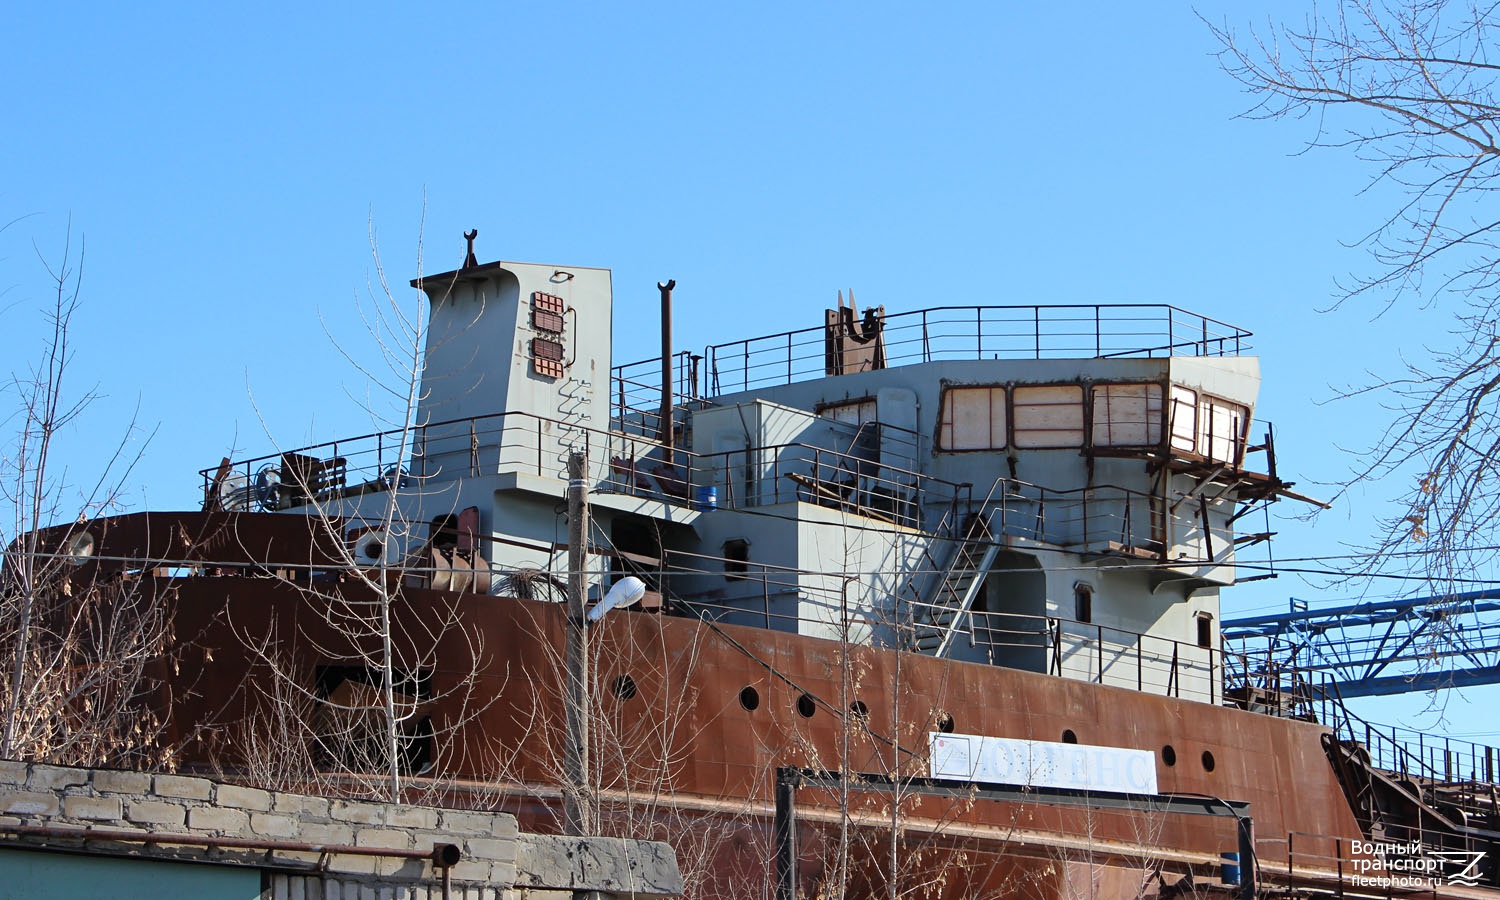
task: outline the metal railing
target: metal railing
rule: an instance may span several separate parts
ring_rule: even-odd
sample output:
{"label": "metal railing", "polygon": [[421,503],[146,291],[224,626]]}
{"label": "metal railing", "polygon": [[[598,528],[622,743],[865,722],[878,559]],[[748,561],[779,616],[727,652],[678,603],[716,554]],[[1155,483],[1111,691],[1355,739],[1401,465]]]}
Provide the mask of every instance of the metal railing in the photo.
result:
{"label": "metal railing", "polygon": [[[1084,305],[946,306],[884,316],[885,364],[893,366],[940,360],[987,359],[1046,359],[1241,355],[1251,349],[1247,330],[1167,304],[1096,304]],[[674,384],[679,406],[698,399],[826,376],[825,325],[708,346],[701,356],[683,351],[674,355]],[[616,366],[613,371],[614,419],[624,422],[643,415],[659,417],[661,368],[659,357]]]}
{"label": "metal railing", "polygon": [[857,513],[910,528],[922,528],[930,510],[948,512],[970,498],[970,486],[919,473],[913,469],[873,460],[869,457],[801,442],[795,442],[694,456],[693,466],[705,483],[719,487],[719,504],[731,508],[766,506],[795,500]]}
{"label": "metal railing", "polygon": [[1374,767],[1387,771],[1446,785],[1472,783],[1495,784],[1500,755],[1494,747],[1397,726],[1377,725],[1364,720],[1349,711],[1345,705],[1335,701],[1324,706],[1328,711],[1322,721],[1331,727],[1341,740],[1360,742],[1366,750]]}
{"label": "metal railing", "polygon": [[1366,750],[1374,768],[1440,783],[1476,781],[1493,784],[1500,773],[1500,751],[1493,747],[1399,726],[1375,725],[1354,714],[1339,695],[1335,680],[1328,672],[1310,671],[1287,663],[1277,647],[1270,646],[1256,653],[1226,651],[1226,690],[1236,697],[1246,699],[1259,711],[1280,716],[1318,721],[1330,727],[1341,740],[1359,742]]}
{"label": "metal railing", "polygon": [[[217,467],[200,470],[206,493],[220,480],[220,499],[229,509],[290,509],[316,502],[393,489],[423,490],[427,485],[456,478],[513,471],[565,481],[568,452],[574,448],[589,451],[590,477],[597,490],[636,494],[653,492],[670,501],[688,504],[693,475],[691,454],[676,452],[682,462],[674,476],[682,489],[677,495],[663,488],[662,482],[619,463],[662,456],[662,446],[656,441],[617,432],[604,431],[522,412],[511,412],[459,419],[339,439],[232,462],[223,477]],[[312,461],[321,472],[316,481],[288,472],[290,462],[298,458]]]}
{"label": "metal railing", "polygon": [[991,531],[997,536],[1025,538],[1064,547],[1097,547],[1110,542],[1126,547],[1150,550],[1155,556],[1165,552],[1160,500],[1147,493],[1110,485],[1098,485],[1075,489],[1059,490],[1015,480],[1006,480],[1002,490],[993,494],[978,512],[988,513]]}
{"label": "metal railing", "polygon": [[[611,426],[613,430],[648,437],[660,435],[661,419],[661,362],[659,357],[613,367],[611,383]],[[699,382],[698,371],[701,355],[683,351],[673,355],[674,388],[673,397],[674,418],[678,421],[687,421],[687,411],[702,405],[698,387]]]}
{"label": "metal railing", "polygon": [[[225,508],[279,510],[394,488],[414,490],[455,478],[514,472],[565,481],[568,452],[575,448],[589,452],[589,477],[595,490],[647,497],[683,506],[701,503],[700,488],[715,487],[717,505],[727,508],[751,508],[798,500],[948,537],[969,513],[985,513],[996,538],[1027,539],[1065,548],[1129,553],[1158,560],[1196,535],[1172,535],[1160,497],[1108,484],[1063,490],[1002,478],[977,507],[971,487],[919,472],[923,436],[887,425],[857,425],[827,421],[826,441],[846,450],[803,441],[703,454],[676,449],[669,464],[658,441],[615,431],[603,431],[518,411],[454,420],[330,441],[234,462],[218,489]],[[316,482],[288,471],[290,461],[300,458],[328,469]],[[1196,537],[1207,548],[1231,547],[1232,533],[1227,526]],[[215,488],[216,468],[201,470],[205,491]],[[1183,564],[1201,564],[1207,553],[1185,560]],[[878,427],[874,441],[863,433]]]}
{"label": "metal railing", "polygon": [[[594,490],[647,497],[683,506],[703,504],[699,488],[721,487],[715,504],[729,508],[746,508],[799,500],[854,512],[919,530],[930,507],[935,519],[967,499],[967,487],[917,472],[918,435],[881,425],[880,448],[900,464],[887,464],[864,455],[801,442],[708,454],[675,449],[668,464],[664,447],[656,440],[614,431],[603,431],[517,411],[453,420],[326,442],[233,462],[224,477],[216,467],[200,471],[206,493],[219,484],[219,499],[226,508],[281,510],[396,488],[417,491],[443,480],[514,471],[564,482],[568,455],[573,448],[588,451],[590,480]],[[862,426],[826,422],[841,445],[857,443]],[[290,473],[290,463],[300,457],[323,471],[316,480]]]}
{"label": "metal railing", "polygon": [[1007,657],[1041,656],[1047,674],[1215,704],[1221,701],[1222,654],[1218,649],[1172,638],[1060,617],[988,611],[969,611],[960,633],[966,635],[970,648],[982,649],[988,663],[1005,666]]}
{"label": "metal railing", "polygon": [[[939,307],[884,317],[885,357],[888,366],[943,360],[980,359],[1043,359],[1196,356],[1232,356],[1248,351],[1248,331],[1165,304],[1060,305]],[[825,376],[825,327],[820,326],[707,347],[704,363],[710,394],[728,393]]]}
{"label": "metal railing", "polygon": [[[962,613],[958,631],[965,640],[952,658],[1020,669],[1177,698],[1215,704],[1222,702],[1221,679],[1225,664],[1223,651],[1191,642],[1054,616],[972,610]],[[867,603],[851,609],[833,585],[842,581],[836,574],[804,572],[752,563],[728,582],[739,587],[740,597],[724,599],[720,590],[678,597],[702,616],[727,623],[834,638],[843,635],[857,643],[873,643],[908,648],[924,603],[904,602],[898,611],[871,609]],[[815,574],[829,579],[830,587],[810,590],[806,576]],[[819,615],[812,616],[799,612],[792,598],[807,602]],[[687,574],[718,574],[688,569]],[[672,554],[681,562],[684,554]]]}
{"label": "metal railing", "polygon": [[1226,653],[1226,694],[1251,711],[1318,722],[1329,727],[1338,740],[1360,747],[1372,768],[1403,777],[1416,791],[1442,795],[1427,798],[1463,810],[1466,814],[1492,820],[1500,811],[1500,798],[1495,781],[1500,772],[1500,750],[1490,746],[1408,728],[1370,723],[1353,713],[1338,694],[1335,680],[1326,672],[1309,672],[1287,664],[1273,647],[1256,654]]}

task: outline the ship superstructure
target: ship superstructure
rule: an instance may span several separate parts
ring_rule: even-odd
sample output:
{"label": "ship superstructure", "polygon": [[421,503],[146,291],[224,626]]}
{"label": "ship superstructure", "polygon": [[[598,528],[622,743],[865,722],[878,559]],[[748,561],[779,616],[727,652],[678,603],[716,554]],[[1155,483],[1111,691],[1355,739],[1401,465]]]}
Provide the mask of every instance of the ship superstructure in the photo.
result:
{"label": "ship superstructure", "polygon": [[[723,621],[828,638],[852,635],[861,643],[1217,700],[1218,590],[1236,581],[1235,550],[1269,535],[1236,531],[1236,520],[1289,488],[1249,463],[1274,457],[1269,437],[1251,440],[1259,371],[1245,331],[1168,305],[946,307],[893,315],[844,307],[827,311],[825,325],[673,356],[670,435],[663,428],[660,359],[613,366],[608,271],[507,263],[474,266],[417,282],[433,303],[417,428],[269,456],[206,472],[211,497],[240,484],[231,506],[305,512],[309,505],[356,521],[380,522],[393,478],[405,484],[398,522],[431,523],[471,510],[491,572],[554,568],[568,452],[587,449],[593,519],[615,554],[606,582],[638,570],[654,592]],[[429,539],[422,527],[365,544],[397,560]],[[395,461],[404,435],[408,458]]]}
{"label": "ship superstructure", "polygon": [[[456,803],[508,802],[543,825],[576,787],[559,763],[565,707],[568,552],[581,550],[590,605],[638,581],[639,601],[588,626],[595,820],[683,839],[707,862],[701,896],[769,896],[767,873],[779,849],[808,885],[843,884],[945,896],[1171,895],[1218,871],[1219,853],[1244,848],[1263,885],[1344,893],[1362,841],[1413,838],[1436,852],[1489,852],[1492,803],[1470,802],[1459,815],[1309,718],[1309,698],[1258,659],[1221,648],[1219,591],[1243,579],[1236,554],[1271,537],[1242,527],[1263,504],[1298,495],[1277,474],[1271,427],[1254,422],[1260,374],[1245,330],[1168,305],[950,306],[896,313],[839,302],[810,327],[681,353],[670,346],[671,283],[663,284],[662,354],[638,363],[614,360],[611,273],[605,269],[472,260],[462,269],[414,281],[431,303],[418,403],[408,427],[207,468],[203,512],[126,516],[59,529],[59,547],[87,532],[95,571],[149,579],[175,609],[177,631],[205,650],[198,682],[160,702],[189,761],[256,772],[244,744],[278,684],[320,709],[306,715],[306,761],[324,775],[352,779],[376,761]],[[956,764],[935,742],[959,740],[1111,765],[1148,765],[1151,797],[1218,797],[1232,816],[1207,827],[1142,796],[1057,809],[1040,800],[852,800],[825,787],[804,800],[802,855],[778,845],[781,771],[809,771],[900,787]],[[589,530],[570,544],[570,487],[586,488]],[[384,747],[370,742],[360,714],[400,728]],[[364,609],[382,609],[384,632],[350,627]]]}

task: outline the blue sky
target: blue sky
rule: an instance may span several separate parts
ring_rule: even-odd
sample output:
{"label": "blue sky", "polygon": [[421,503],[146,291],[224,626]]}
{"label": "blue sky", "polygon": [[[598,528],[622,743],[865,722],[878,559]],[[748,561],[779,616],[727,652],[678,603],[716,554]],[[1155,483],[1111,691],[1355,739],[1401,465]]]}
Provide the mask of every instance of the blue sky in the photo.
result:
{"label": "blue sky", "polygon": [[[678,279],[678,341],[691,347],[817,324],[840,288],[894,311],[949,304],[1167,302],[1252,329],[1265,380],[1259,414],[1276,422],[1281,471],[1316,496],[1349,471],[1348,449],[1373,440],[1380,417],[1372,404],[1323,404],[1335,385],[1396,368],[1400,354],[1441,339],[1447,322],[1432,312],[1404,306],[1375,321],[1369,307],[1326,314],[1336,277],[1369,267],[1364,251],[1348,246],[1377,224],[1394,199],[1360,163],[1339,152],[1300,153],[1313,125],[1236,119],[1251,102],[1215,63],[1213,37],[1186,4],[1100,4],[1054,9],[959,3],[933,8],[891,4],[446,4],[428,11],[397,3],[313,8],[10,4],[0,9],[0,80],[6,139],[0,142],[0,222],[28,216],[0,236],[1,347],[13,370],[37,356],[45,281],[34,247],[55,259],[69,224],[88,246],[71,384],[104,394],[66,450],[75,473],[88,472],[131,416],[155,436],[126,485],[131,508],[181,508],[199,503],[198,471],[222,457],[374,430],[359,376],[330,344],[369,354],[357,306],[374,274],[366,225],[375,223],[385,272],[399,286],[419,270],[442,271],[462,262],[464,229],[479,228],[478,256],[613,268],[617,349],[617,362],[651,355],[656,280]],[[1372,485],[1313,522],[1278,521],[1280,556],[1332,553],[1363,536],[1394,486]],[[1349,594],[1287,577],[1226,593],[1228,613],[1284,608],[1288,595],[1328,602]],[[1237,24],[1301,18],[1302,4],[1199,3],[1203,16]],[[1469,701],[1449,705],[1466,720]]]}

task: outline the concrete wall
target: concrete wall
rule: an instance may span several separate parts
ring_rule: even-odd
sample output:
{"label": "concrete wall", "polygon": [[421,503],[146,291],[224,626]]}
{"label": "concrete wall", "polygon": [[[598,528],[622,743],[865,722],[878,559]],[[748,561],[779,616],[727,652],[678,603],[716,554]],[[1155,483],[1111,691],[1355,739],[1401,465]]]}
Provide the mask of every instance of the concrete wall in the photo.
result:
{"label": "concrete wall", "polygon": [[[450,870],[453,897],[469,900],[516,900],[552,896],[551,891],[595,891],[599,898],[675,896],[683,889],[673,849],[657,842],[604,838],[573,838],[519,833],[515,817],[502,813],[326,798],[251,788],[197,777],[61,767],[0,760],[0,872],[5,871],[7,850],[50,850],[133,859],[145,866],[157,861],[192,862],[259,869],[266,899],[297,898],[415,900],[442,896],[442,872],[428,860],[280,848],[237,849],[176,844],[161,835],[198,839],[220,838],[429,852],[437,844],[455,844],[463,855]],[[88,829],[158,836],[152,843],[80,838]],[[40,827],[78,831],[80,837],[43,836],[34,832]]]}

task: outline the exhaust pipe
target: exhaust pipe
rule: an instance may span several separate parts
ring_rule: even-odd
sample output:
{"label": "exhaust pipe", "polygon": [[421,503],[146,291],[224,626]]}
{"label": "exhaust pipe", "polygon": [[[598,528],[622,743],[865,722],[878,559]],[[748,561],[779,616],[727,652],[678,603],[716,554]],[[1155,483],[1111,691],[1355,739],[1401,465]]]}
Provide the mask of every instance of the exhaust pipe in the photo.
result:
{"label": "exhaust pipe", "polygon": [[660,442],[664,449],[665,463],[671,466],[674,462],[673,404],[672,325],[672,293],[675,287],[675,278],[664,283],[658,282],[661,302],[662,366],[660,425]]}

